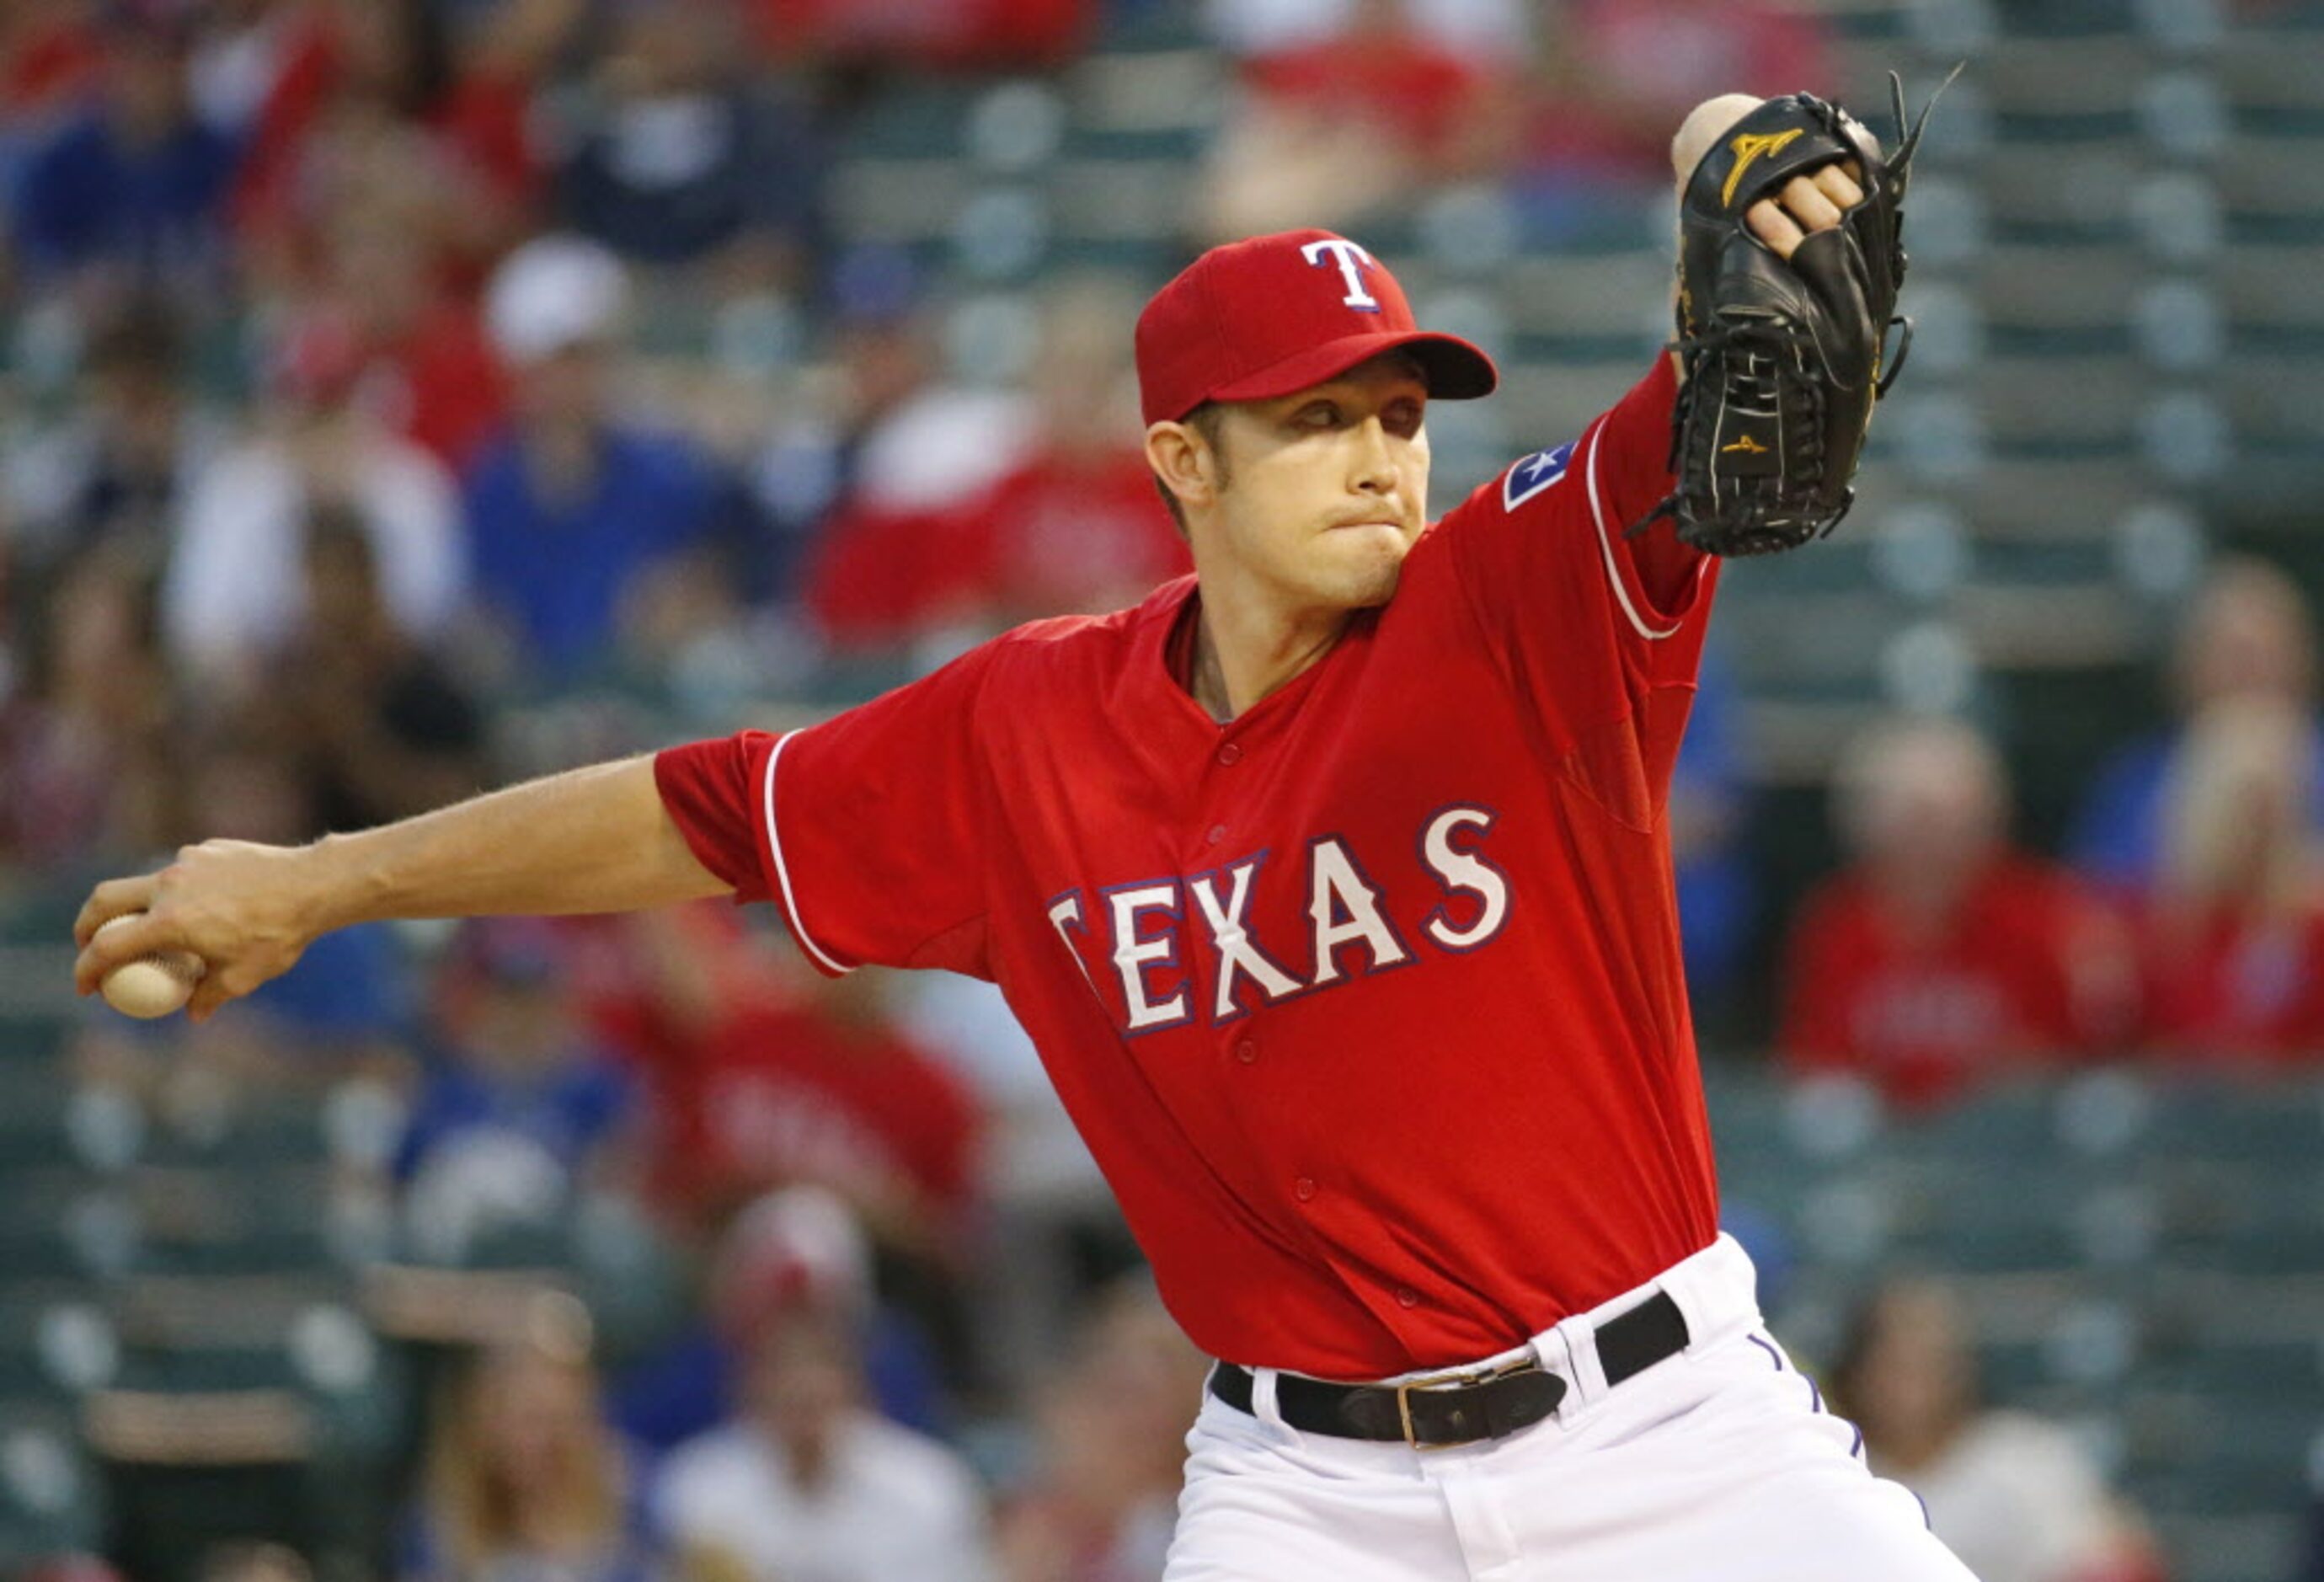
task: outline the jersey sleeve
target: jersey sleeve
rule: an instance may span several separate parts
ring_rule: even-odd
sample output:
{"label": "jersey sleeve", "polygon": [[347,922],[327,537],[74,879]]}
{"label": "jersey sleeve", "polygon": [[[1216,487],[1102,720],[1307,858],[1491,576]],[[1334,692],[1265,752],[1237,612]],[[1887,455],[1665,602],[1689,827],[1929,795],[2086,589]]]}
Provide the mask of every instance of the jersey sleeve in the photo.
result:
{"label": "jersey sleeve", "polygon": [[1463,598],[1517,688],[1537,709],[1552,749],[1578,761],[1582,777],[1626,823],[1652,824],[1662,813],[1702,653],[1719,562],[1679,541],[1665,518],[1634,534],[1628,531],[1670,493],[1669,447],[1676,381],[1668,356],[1658,356],[1651,371],[1576,439],[1522,458],[1446,517],[1436,531],[1446,534]]}
{"label": "jersey sleeve", "polygon": [[654,773],[665,807],[700,861],[743,900],[772,900],[809,961],[834,976],[865,964],[941,967],[986,978],[984,862],[991,800],[977,732],[978,697],[992,656],[982,648],[922,680],[812,726],[780,735],[754,731],[668,749],[657,756]]}

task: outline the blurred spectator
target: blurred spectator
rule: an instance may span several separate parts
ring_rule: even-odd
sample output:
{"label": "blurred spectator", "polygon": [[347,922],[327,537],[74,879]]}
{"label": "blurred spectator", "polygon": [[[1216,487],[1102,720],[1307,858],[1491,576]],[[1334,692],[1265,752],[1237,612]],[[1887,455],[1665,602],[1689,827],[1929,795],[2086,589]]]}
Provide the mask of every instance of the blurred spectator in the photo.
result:
{"label": "blurred spectator", "polygon": [[541,204],[549,174],[533,125],[540,118],[536,97],[588,10],[585,0],[493,0],[493,4],[455,5],[447,8],[454,79],[433,119],[453,148],[513,217],[530,215]]}
{"label": "blurred spectator", "polygon": [[600,60],[595,106],[558,180],[558,211],[572,227],[638,263],[702,265],[708,280],[733,290],[770,289],[795,295],[811,283],[808,261],[818,242],[818,174],[824,160],[814,131],[802,111],[770,83],[754,78],[734,7],[725,0],[641,0],[615,10],[610,45]]}
{"label": "blurred spectator", "polygon": [[1806,88],[1830,97],[1842,86],[1831,80],[1825,29],[1812,7],[1774,0],[1563,0],[1544,7],[1541,78],[1516,158],[1515,186],[1532,208],[1536,228],[1553,236],[1589,219],[1592,204],[1609,194],[1667,195],[1672,132],[1696,104],[1719,94],[1738,91],[1765,96]]}
{"label": "blurred spectator", "polygon": [[355,514],[342,504],[322,504],[310,514],[302,544],[304,622],[288,643],[272,657],[263,697],[278,753],[305,775],[316,824],[327,830],[357,830],[474,795],[483,782],[484,724],[479,709],[442,665],[398,628],[383,599],[370,540]]}
{"label": "blurred spectator", "polygon": [[780,1185],[815,1181],[840,1194],[886,1248],[944,1266],[966,1256],[961,1242],[973,1203],[979,1118],[969,1093],[950,1071],[907,1041],[888,1014],[881,974],[856,973],[841,979],[807,979],[804,998],[788,1005],[761,999],[733,1004],[706,1029],[688,1062],[650,1072],[658,1095],[657,1173],[696,1203],[736,1202]]}
{"label": "blurred spectator", "polygon": [[11,569],[19,603],[44,597],[62,570],[78,557],[112,545],[131,563],[157,574],[166,556],[168,538],[181,508],[186,483],[215,452],[221,439],[209,421],[191,411],[180,389],[184,373],[180,330],[163,303],[142,298],[100,321],[87,344],[79,396],[59,426],[23,443],[7,460],[6,494],[18,525]]}
{"label": "blurred spectator", "polygon": [[[1187,550],[1157,498],[1141,445],[1129,343],[1120,331],[1137,308],[1097,282],[1065,283],[1050,297],[1040,351],[1030,377],[1033,427],[1025,434],[1017,464],[985,488],[922,506],[917,485],[904,487],[915,504],[896,510],[863,498],[832,519],[816,552],[809,597],[827,633],[848,647],[911,646],[960,632],[991,632],[1033,618],[1072,613],[1096,613],[1133,604],[1161,581],[1192,569]],[[867,476],[862,488],[869,496],[884,486]]]}
{"label": "blurred spectator", "polygon": [[1342,26],[1331,33],[1257,56],[1245,64],[1242,102],[1222,133],[1204,185],[1206,194],[1202,241],[1215,241],[1306,225],[1344,229],[1376,213],[1408,208],[1430,186],[1493,173],[1503,155],[1512,127],[1511,57],[1482,60],[1439,45],[1402,0],[1351,0]]}
{"label": "blurred spectator", "polygon": [[860,1332],[844,1311],[794,1303],[770,1315],[750,1344],[742,1410],[731,1422],[682,1446],[669,1457],[654,1485],[654,1513],[681,1576],[814,1577],[819,1582],[981,1582],[993,1575],[982,1496],[965,1464],[939,1443],[882,1419],[866,1407]]}
{"label": "blurred spectator", "polygon": [[2008,845],[2009,794],[1997,754],[1971,727],[1932,718],[1868,731],[1851,745],[1833,780],[1835,825],[1850,865],[1804,900],[1789,944],[1780,1044],[1794,1069],[1858,1071],[1900,1105],[1924,1106],[1956,1096],[1978,1080],[2047,1059],[2077,1055],[2127,1031],[2134,985],[2130,942],[2116,922],[2066,874]]}
{"label": "blurred spectator", "polygon": [[[1738,688],[1730,663],[1704,662],[1679,752],[1669,800],[1669,828],[1688,988],[1698,1008],[1715,1005],[1726,993],[1752,941],[1758,911],[1757,884],[1740,836],[1748,794],[1738,737]],[[1715,634],[1711,641],[1714,652],[1723,646]]]}
{"label": "blurred spectator", "polygon": [[362,367],[361,349],[345,324],[316,318],[287,336],[270,370],[279,405],[252,437],[217,457],[193,479],[162,587],[164,626],[177,658],[237,694],[304,618],[300,536],[316,505],[328,502],[347,507],[370,538],[387,605],[400,630],[427,642],[441,631],[461,598],[466,575],[459,550],[456,499],[449,476],[432,456],[392,434],[355,398]]}
{"label": "blurred spectator", "polygon": [[615,1175],[635,1110],[633,1085],[585,1032],[569,979],[571,952],[553,922],[540,918],[475,919],[464,925],[438,973],[436,987],[441,1036],[393,1165],[405,1184],[405,1215],[415,1242],[433,1261],[456,1262],[499,1231],[553,1226],[578,1187]]}
{"label": "blurred spectator", "polygon": [[346,225],[367,221],[404,235],[453,283],[472,286],[484,262],[512,244],[521,230],[530,177],[505,170],[508,161],[529,162],[524,92],[494,97],[488,114],[471,105],[454,119],[453,55],[444,12],[429,0],[283,0],[253,19],[249,46],[265,58],[266,87],[252,116],[235,205],[244,272],[266,294],[292,294],[326,270],[330,239]]}
{"label": "blurred spectator", "polygon": [[751,957],[713,939],[706,948],[706,973],[682,960],[681,908],[636,953],[658,961],[650,981],[633,983],[631,1005],[599,1004],[599,1025],[622,1028],[651,1100],[645,1174],[666,1207],[681,1224],[711,1222],[771,1189],[808,1182],[836,1192],[872,1234],[880,1261],[881,1293],[918,1322],[963,1377],[973,1369],[964,1281],[981,1247],[973,1237],[982,1117],[966,1087],[944,1065],[912,1043],[894,1022],[885,1001],[885,974],[863,973],[827,981],[795,960],[780,980],[758,968],[736,969]]}
{"label": "blurred spectator", "polygon": [[998,1544],[1008,1582],[1160,1582],[1182,1480],[1185,1427],[1199,1402],[1209,1362],[1185,1339],[1145,1281],[1132,1278],[1104,1292],[1092,1311],[1068,1362],[1047,1379],[1033,1411],[1040,1444],[1033,1479],[1001,1513]]}
{"label": "blurred spectator", "polygon": [[447,291],[418,238],[391,221],[360,218],[343,223],[328,239],[324,310],[342,320],[363,363],[358,398],[392,430],[428,449],[448,467],[458,469],[506,419],[507,392],[504,376],[475,312],[465,299]]}
{"label": "blurred spectator", "polygon": [[96,23],[97,0],[19,0],[0,14],[0,125],[12,128],[33,125],[69,106],[97,77],[104,61],[103,41]]}
{"label": "blurred spectator", "polygon": [[2246,694],[2211,703],[2190,721],[2171,759],[2163,780],[2162,863],[2144,913],[2148,1041],[2182,1061],[2313,1057],[2324,1050],[2324,873],[2308,813],[2315,802],[2314,726],[2310,717],[2284,698]]}
{"label": "blurred spectator", "polygon": [[1156,494],[1142,448],[1130,341],[1120,328],[1135,319],[1137,304],[1103,282],[1061,282],[1048,291],[1040,353],[1028,378],[1037,425],[1030,452],[978,506],[980,544],[971,565],[998,627],[1056,615],[1105,612],[1137,603],[1158,583],[1192,570],[1188,551]]}
{"label": "blurred spectator", "polygon": [[1980,1401],[1966,1318],[1951,1291],[1935,1283],[1897,1280],[1872,1292],[1857,1314],[1829,1380],[1831,1409],[1860,1428],[1866,1458],[1876,1474],[1901,1481],[1921,1496],[1933,1531],[1982,1582],[2160,1582],[2165,1572],[2142,1522],[2107,1491],[2098,1468],[2067,1430],[2029,1414],[1986,1407]]}
{"label": "blurred spectator", "polygon": [[[2222,559],[2193,602],[2179,632],[2169,680],[2170,702],[2183,723],[2224,700],[2248,698],[2279,701],[2300,711],[2308,723],[2305,820],[2310,830],[2324,836],[2324,726],[2316,719],[2317,642],[2314,620],[2299,588],[2282,570],[2257,558],[2236,556]],[[2154,879],[2165,839],[2166,782],[2185,732],[2182,724],[2126,745],[2102,769],[2078,815],[2068,847],[2074,865],[2091,877],[2130,893],[2141,892]]]}
{"label": "blurred spectator", "polygon": [[164,848],[176,828],[175,731],[167,670],[160,653],[150,572],[115,547],[84,555],[64,573],[42,601],[25,609],[27,626],[14,650],[19,665],[0,717],[0,856],[12,874],[61,877],[101,856]]}
{"label": "blurred spectator", "polygon": [[779,527],[796,538],[813,537],[804,570],[805,602],[827,641],[843,650],[879,649],[960,621],[973,626],[983,608],[951,568],[973,553],[976,523],[961,503],[982,496],[1022,465],[1034,442],[1036,420],[1028,402],[1010,392],[965,385],[944,376],[937,364],[930,312],[909,260],[899,253],[868,248],[849,255],[835,271],[835,350],[844,383],[840,408],[828,429],[801,425],[778,436],[760,471],[760,489]]}
{"label": "blurred spectator", "polygon": [[515,377],[515,422],[479,454],[465,479],[466,513],[478,597],[508,624],[528,673],[546,683],[569,685],[613,658],[624,603],[648,577],[678,575],[682,557],[707,557],[724,497],[710,462],[682,439],[632,427],[614,413],[615,365],[628,299],[627,275],[619,262],[595,244],[554,236],[531,242],[503,263],[486,302],[489,332]]}
{"label": "blurred spectator", "polygon": [[774,948],[772,931],[727,900],[717,898],[630,912],[560,919],[575,954],[576,983],[593,1026],[639,1069],[691,1059],[691,1046],[711,1024],[745,1001],[790,1004],[801,995],[808,969],[787,948]]}
{"label": "blurred spectator", "polygon": [[222,210],[236,156],[228,140],[192,117],[187,98],[185,24],[160,6],[122,6],[108,17],[101,95],[92,106],[65,121],[44,145],[32,154],[16,187],[13,227],[15,250],[35,281],[68,286],[86,307],[102,310],[141,291],[157,291],[189,303],[225,276]]}
{"label": "blurred spectator", "polygon": [[890,1420],[928,1434],[940,1430],[945,1418],[945,1389],[926,1337],[907,1316],[876,1300],[872,1248],[853,1214],[836,1195],[818,1186],[784,1187],[745,1207],[725,1229],[711,1259],[695,1321],[624,1373],[614,1393],[614,1419],[632,1441],[659,1452],[714,1429],[736,1411],[742,1360],[759,1330],[788,1307],[802,1303],[846,1314],[859,1323],[869,1400]]}
{"label": "blurred spectator", "polygon": [[600,1414],[596,1374],[583,1347],[565,1337],[538,1337],[498,1346],[475,1359],[445,1401],[429,1433],[420,1503],[406,1523],[400,1582],[500,1582],[520,1578],[556,1578],[558,1582],[645,1582],[658,1574],[636,1530],[629,1472],[619,1443]]}

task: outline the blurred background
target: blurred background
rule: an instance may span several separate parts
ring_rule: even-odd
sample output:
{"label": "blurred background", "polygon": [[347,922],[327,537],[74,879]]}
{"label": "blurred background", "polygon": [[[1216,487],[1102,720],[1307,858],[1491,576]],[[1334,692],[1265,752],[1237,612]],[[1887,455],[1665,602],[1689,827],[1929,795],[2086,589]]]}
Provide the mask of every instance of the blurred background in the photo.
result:
{"label": "blurred background", "polygon": [[1477,338],[1504,363],[1502,396],[1432,413],[1440,511],[1522,453],[1571,438],[1646,367],[1667,326],[1670,133],[1709,94],[1816,88],[1885,126],[1889,67],[1916,99],[1966,59],[1915,171],[1909,230],[1918,339],[1843,529],[1809,552],[1729,568],[1673,813],[1682,902],[1730,1226],[1759,1258],[1778,1332],[1987,1582],[2280,1582],[2324,1575],[2324,889],[2314,543],[2324,468],[2324,6],[2300,0],[7,0],[0,33],[0,1575],[65,1581],[1144,1582],[1156,1577],[1204,1365],[1159,1311],[1113,1209],[996,995],[966,979],[816,978],[766,918],[715,904],[621,919],[354,930],[207,1027],[133,1024],[69,996],[68,923],[88,884],[210,835],[293,842],[608,754],[825,717],[1028,616],[1122,605],[1185,564],[1138,453],[1130,325],[1145,296],[1210,240],[1298,224],[1344,228],[1396,267],[1427,323]]}

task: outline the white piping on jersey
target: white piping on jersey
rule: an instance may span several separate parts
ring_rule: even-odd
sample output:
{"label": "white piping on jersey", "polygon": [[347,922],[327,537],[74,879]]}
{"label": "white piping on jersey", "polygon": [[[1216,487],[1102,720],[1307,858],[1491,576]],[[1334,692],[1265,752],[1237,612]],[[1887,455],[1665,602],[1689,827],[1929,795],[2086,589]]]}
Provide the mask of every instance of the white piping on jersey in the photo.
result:
{"label": "white piping on jersey", "polygon": [[834,973],[844,975],[853,969],[827,954],[811,939],[797,904],[774,817],[774,782],[776,764],[783,749],[798,732],[795,730],[785,734],[770,752],[764,777],[762,795],[763,819],[787,914],[798,942],[821,964]]}
{"label": "white piping on jersey", "polygon": [[[1683,621],[1660,629],[1650,626],[1642,616],[1622,578],[1600,496],[1596,475],[1596,460],[1607,419],[1601,418],[1589,438],[1589,451],[1585,466],[1585,476],[1590,503],[1608,575],[1618,599],[1630,624],[1641,637],[1653,641],[1665,639],[1680,631]],[[1702,568],[1698,562],[1694,573],[1699,578]]]}

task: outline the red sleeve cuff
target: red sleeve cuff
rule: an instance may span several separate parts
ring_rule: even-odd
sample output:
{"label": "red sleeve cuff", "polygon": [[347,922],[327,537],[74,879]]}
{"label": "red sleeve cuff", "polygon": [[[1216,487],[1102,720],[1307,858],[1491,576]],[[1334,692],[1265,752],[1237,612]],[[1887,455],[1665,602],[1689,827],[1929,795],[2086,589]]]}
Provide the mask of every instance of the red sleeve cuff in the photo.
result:
{"label": "red sleeve cuff", "polygon": [[752,737],[761,733],[747,733],[665,749],[654,757],[655,782],[665,807],[698,862],[735,892],[737,902],[764,901],[770,894],[758,846],[753,787]]}

